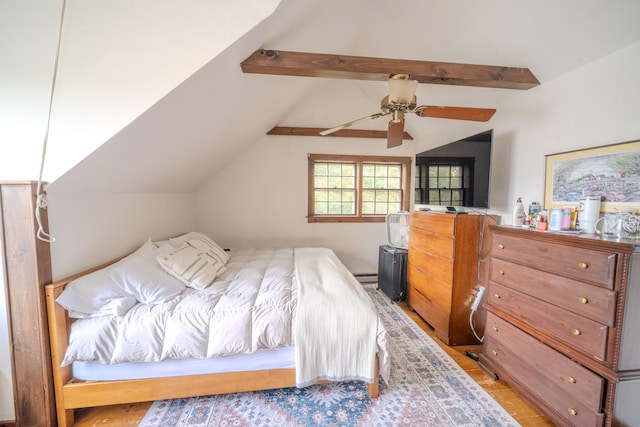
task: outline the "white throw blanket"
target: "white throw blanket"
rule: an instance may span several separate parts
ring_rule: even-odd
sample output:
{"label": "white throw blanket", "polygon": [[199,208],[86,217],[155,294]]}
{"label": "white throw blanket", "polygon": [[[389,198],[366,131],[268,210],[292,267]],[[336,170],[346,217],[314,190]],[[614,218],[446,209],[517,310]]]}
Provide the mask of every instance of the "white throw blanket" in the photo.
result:
{"label": "white throw blanket", "polygon": [[375,371],[375,354],[379,353],[381,375],[386,382],[389,374],[389,358],[384,348],[385,332],[374,305],[360,284],[331,250],[324,248],[295,248],[295,260],[297,280],[299,284],[295,333],[296,367],[296,387],[304,387],[320,380],[360,380],[372,383]]}

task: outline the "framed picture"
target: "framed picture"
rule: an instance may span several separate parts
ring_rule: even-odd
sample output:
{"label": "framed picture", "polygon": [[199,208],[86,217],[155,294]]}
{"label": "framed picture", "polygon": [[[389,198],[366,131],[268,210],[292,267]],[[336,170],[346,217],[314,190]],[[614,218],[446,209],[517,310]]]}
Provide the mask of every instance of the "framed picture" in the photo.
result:
{"label": "framed picture", "polygon": [[576,206],[582,196],[601,196],[601,211],[626,211],[633,210],[635,214],[640,208],[640,140],[588,149],[548,155],[545,156],[545,207],[550,208],[554,206]]}

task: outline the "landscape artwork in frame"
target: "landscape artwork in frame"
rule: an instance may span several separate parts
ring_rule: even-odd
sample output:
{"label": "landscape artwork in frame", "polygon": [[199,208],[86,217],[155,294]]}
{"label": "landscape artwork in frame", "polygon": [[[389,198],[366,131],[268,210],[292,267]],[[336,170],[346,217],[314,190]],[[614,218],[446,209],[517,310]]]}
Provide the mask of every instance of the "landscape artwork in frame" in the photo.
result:
{"label": "landscape artwork in frame", "polygon": [[553,206],[577,206],[582,196],[601,196],[601,211],[626,211],[633,210],[636,214],[640,208],[640,141],[623,143],[582,150],[554,154],[545,156],[545,207],[549,208]]}

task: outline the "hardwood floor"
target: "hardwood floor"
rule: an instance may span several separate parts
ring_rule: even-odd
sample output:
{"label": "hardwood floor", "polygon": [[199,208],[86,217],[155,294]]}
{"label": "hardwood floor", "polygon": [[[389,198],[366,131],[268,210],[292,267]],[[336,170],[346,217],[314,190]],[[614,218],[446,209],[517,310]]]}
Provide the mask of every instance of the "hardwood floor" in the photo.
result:
{"label": "hardwood floor", "polygon": [[[466,355],[466,351],[481,353],[482,345],[460,346],[448,346],[441,342],[433,333],[433,329],[403,302],[398,303],[410,317],[430,336],[481,386],[512,416],[524,427],[533,427],[554,426],[555,424],[524,401],[505,383],[500,380],[495,380],[480,369],[475,361]],[[152,402],[145,402],[136,404],[116,405],[108,407],[81,409],[76,415],[76,426],[82,427],[95,426],[137,426],[144,416]]]}

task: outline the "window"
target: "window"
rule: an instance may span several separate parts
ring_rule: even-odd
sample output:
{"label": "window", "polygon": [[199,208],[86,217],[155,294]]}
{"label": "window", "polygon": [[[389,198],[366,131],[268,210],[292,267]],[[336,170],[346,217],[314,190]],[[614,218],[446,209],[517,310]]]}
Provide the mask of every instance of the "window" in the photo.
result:
{"label": "window", "polygon": [[409,210],[410,198],[408,191],[411,187],[411,158],[403,157],[353,156],[310,154],[308,167],[309,171],[308,222],[384,222],[386,214]]}
{"label": "window", "polygon": [[421,164],[417,165],[418,172],[416,175],[416,193],[415,197],[416,203],[424,203],[434,205],[457,206],[467,206],[469,200],[472,200],[472,187],[471,183],[473,171],[473,164],[472,160],[460,159],[456,160],[444,158],[442,159],[431,159],[421,160]]}

